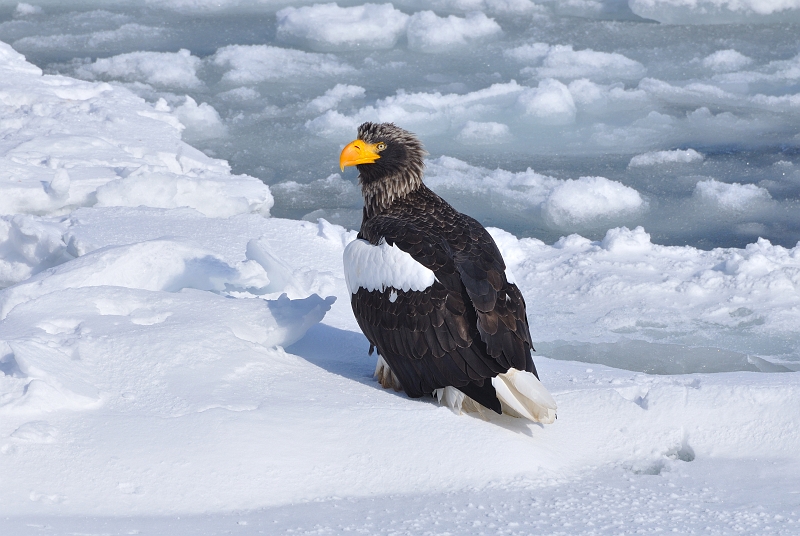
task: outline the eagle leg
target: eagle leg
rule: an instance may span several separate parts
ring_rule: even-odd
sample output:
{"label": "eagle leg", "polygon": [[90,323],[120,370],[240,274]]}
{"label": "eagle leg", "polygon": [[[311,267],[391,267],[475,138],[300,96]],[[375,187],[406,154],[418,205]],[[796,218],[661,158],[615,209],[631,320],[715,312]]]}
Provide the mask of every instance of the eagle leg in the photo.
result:
{"label": "eagle leg", "polygon": [[402,385],[397,377],[382,357],[378,352],[379,356],[376,365],[374,376],[379,382],[383,388],[387,389],[391,388],[397,391],[403,391]]}

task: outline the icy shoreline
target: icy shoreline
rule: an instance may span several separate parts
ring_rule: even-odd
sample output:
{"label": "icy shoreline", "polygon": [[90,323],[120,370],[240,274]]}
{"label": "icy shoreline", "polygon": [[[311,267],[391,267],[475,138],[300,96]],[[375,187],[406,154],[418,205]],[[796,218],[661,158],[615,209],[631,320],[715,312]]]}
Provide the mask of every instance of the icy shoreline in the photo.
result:
{"label": "icy shoreline", "polygon": [[[738,526],[759,533],[791,533],[800,524],[796,484],[800,468],[800,376],[765,372],[797,369],[800,316],[800,247],[789,249],[759,241],[743,249],[703,249],[654,245],[643,228],[614,228],[599,242],[572,235],[552,245],[492,230],[529,304],[541,378],[559,402],[559,420],[544,428],[501,416],[487,422],[382,389],[370,378],[374,362],[351,314],[341,261],[342,249],[355,235],[340,226],[267,217],[273,200],[268,188],[255,178],[232,175],[224,162],[211,159],[182,142],[178,120],[119,87],[42,74],[7,46],[0,46],[0,101],[3,107],[0,245],[0,387],[0,515],[15,528],[52,534],[93,526],[88,517],[109,516],[112,531],[167,526],[169,516],[210,515],[209,533],[252,517],[251,528],[279,519],[283,529],[326,527],[329,532],[368,527],[387,531],[402,517],[401,531],[429,530],[452,509],[484,508],[452,520],[453,526],[524,531],[591,533],[598,527],[702,529],[723,533]],[[343,520],[332,512],[342,504],[360,518],[399,501],[418,515],[416,527],[408,512],[383,517],[384,527]],[[603,521],[608,506],[591,498],[593,492],[610,501],[631,501],[634,487],[642,501]],[[760,491],[746,500],[732,491],[739,485]],[[296,505],[324,500],[319,511]],[[422,489],[436,504],[416,502]],[[174,530],[192,532],[193,520]],[[580,523],[573,532],[562,527],[565,522]]]}

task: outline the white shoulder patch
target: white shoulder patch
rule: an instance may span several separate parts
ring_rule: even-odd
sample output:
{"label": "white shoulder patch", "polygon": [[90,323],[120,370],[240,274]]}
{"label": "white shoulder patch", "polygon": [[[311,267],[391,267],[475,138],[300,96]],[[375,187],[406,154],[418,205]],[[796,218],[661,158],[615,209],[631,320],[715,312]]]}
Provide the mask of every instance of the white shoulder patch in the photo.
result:
{"label": "white shoulder patch", "polygon": [[345,249],[343,257],[345,277],[348,289],[354,295],[360,287],[370,291],[377,290],[384,291],[388,286],[396,289],[421,291],[426,289],[434,283],[435,279],[434,273],[415,260],[412,256],[400,249],[395,245],[389,246],[382,238],[376,247],[365,240],[357,239],[349,243]]}

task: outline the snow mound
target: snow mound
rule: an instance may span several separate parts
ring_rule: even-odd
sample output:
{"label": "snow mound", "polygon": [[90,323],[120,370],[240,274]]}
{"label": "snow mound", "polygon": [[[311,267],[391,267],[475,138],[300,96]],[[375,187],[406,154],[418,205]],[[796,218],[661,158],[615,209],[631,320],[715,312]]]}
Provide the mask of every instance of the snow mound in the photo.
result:
{"label": "snow mound", "polygon": [[73,288],[110,286],[157,291],[176,292],[185,288],[220,291],[230,288],[263,288],[269,283],[269,278],[261,266],[254,262],[237,263],[233,266],[204,250],[172,240],[154,240],[130,245],[103,248],[48,270],[5,290],[0,298],[0,319],[4,318],[16,305],[62,288]]}
{"label": "snow mound", "polygon": [[215,379],[232,373],[236,367],[260,354],[261,367],[281,360],[273,347],[291,344],[301,338],[307,329],[321,320],[332,303],[315,296],[302,300],[290,300],[284,297],[271,301],[254,299],[233,300],[207,292],[188,290],[176,294],[106,285],[102,289],[64,287],[33,298],[17,306],[4,320],[0,345],[9,350],[6,359],[14,361],[18,375],[0,383],[0,414],[19,416],[63,409],[81,410],[94,409],[106,403],[116,406],[127,391],[138,399],[141,410],[166,416],[202,411],[215,405]]}
{"label": "snow mound", "polygon": [[[202,411],[214,406],[221,387],[213,381],[256,359],[266,368],[274,357],[279,363],[283,354],[273,348],[293,344],[331,308],[335,298],[321,299],[313,290],[331,289],[319,272],[301,274],[277,255],[270,239],[284,223],[249,214],[226,220],[209,218],[189,209],[160,210],[137,208],[81,209],[62,224],[49,224],[28,215],[27,227],[39,224],[40,262],[34,275],[0,292],[0,413],[14,418],[62,409],[89,410],[127,398],[137,399],[141,409],[163,415]],[[154,238],[165,232],[199,236],[212,250],[180,238]],[[45,255],[59,229],[62,234],[60,257],[55,260]],[[221,242],[216,235],[228,233],[237,228],[239,240]],[[320,238],[317,254],[328,246],[329,240]],[[248,403],[227,401],[228,407],[248,407]],[[318,229],[302,231],[312,241]],[[341,256],[342,240],[333,247]]]}
{"label": "snow mound", "polygon": [[301,7],[287,7],[277,12],[277,33],[279,38],[285,41],[304,45],[316,50],[346,50],[359,48],[376,49],[391,49],[406,29],[409,19],[408,15],[396,9],[390,4],[366,4],[350,7],[340,7],[335,2]]}
{"label": "snow mound", "polygon": [[[138,205],[162,207],[189,206],[216,217],[248,212],[267,214],[273,203],[269,188],[257,179],[243,175],[233,176],[226,162],[212,159],[180,140],[182,126],[164,103],[153,108],[124,88],[102,83],[90,83],[60,76],[43,75],[7,45],[0,43],[0,87],[3,97],[5,120],[1,126],[3,142],[0,146],[0,158],[4,171],[0,179],[0,214],[61,214],[80,206],[103,205]],[[194,116],[208,114],[208,109],[195,104]],[[178,112],[187,117],[193,115],[185,109]]]}
{"label": "snow mound", "polygon": [[[800,298],[794,290],[800,282],[800,246],[788,249],[761,239],[743,249],[717,249],[706,251],[688,247],[654,245],[645,229],[622,227],[608,230],[603,240],[593,242],[577,235],[566,236],[551,246],[534,239],[513,240],[502,234],[503,249],[517,252],[507,262],[530,306],[529,315],[538,351],[555,358],[599,363],[656,374],[675,374],[742,370],[761,371],[797,370],[796,344],[800,343],[795,327],[800,320]],[[579,331],[572,331],[569,325],[581,325]]]}

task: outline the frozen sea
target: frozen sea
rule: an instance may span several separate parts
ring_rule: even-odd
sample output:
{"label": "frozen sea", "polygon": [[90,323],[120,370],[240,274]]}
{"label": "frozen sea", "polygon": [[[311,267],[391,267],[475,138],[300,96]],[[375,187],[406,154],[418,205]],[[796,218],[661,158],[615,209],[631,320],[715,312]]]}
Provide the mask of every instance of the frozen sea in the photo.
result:
{"label": "frozen sea", "polygon": [[[455,0],[329,3],[228,0],[148,0],[139,2],[0,2],[0,534],[655,534],[800,534],[800,3],[796,0]],[[372,378],[374,360],[350,310],[340,256],[361,220],[355,171],[338,172],[338,152],[364,120],[392,121],[420,135],[428,150],[426,182],[441,195],[488,226],[527,300],[539,374],[560,405],[556,424],[541,427],[507,417],[477,418],[382,389]]]}

